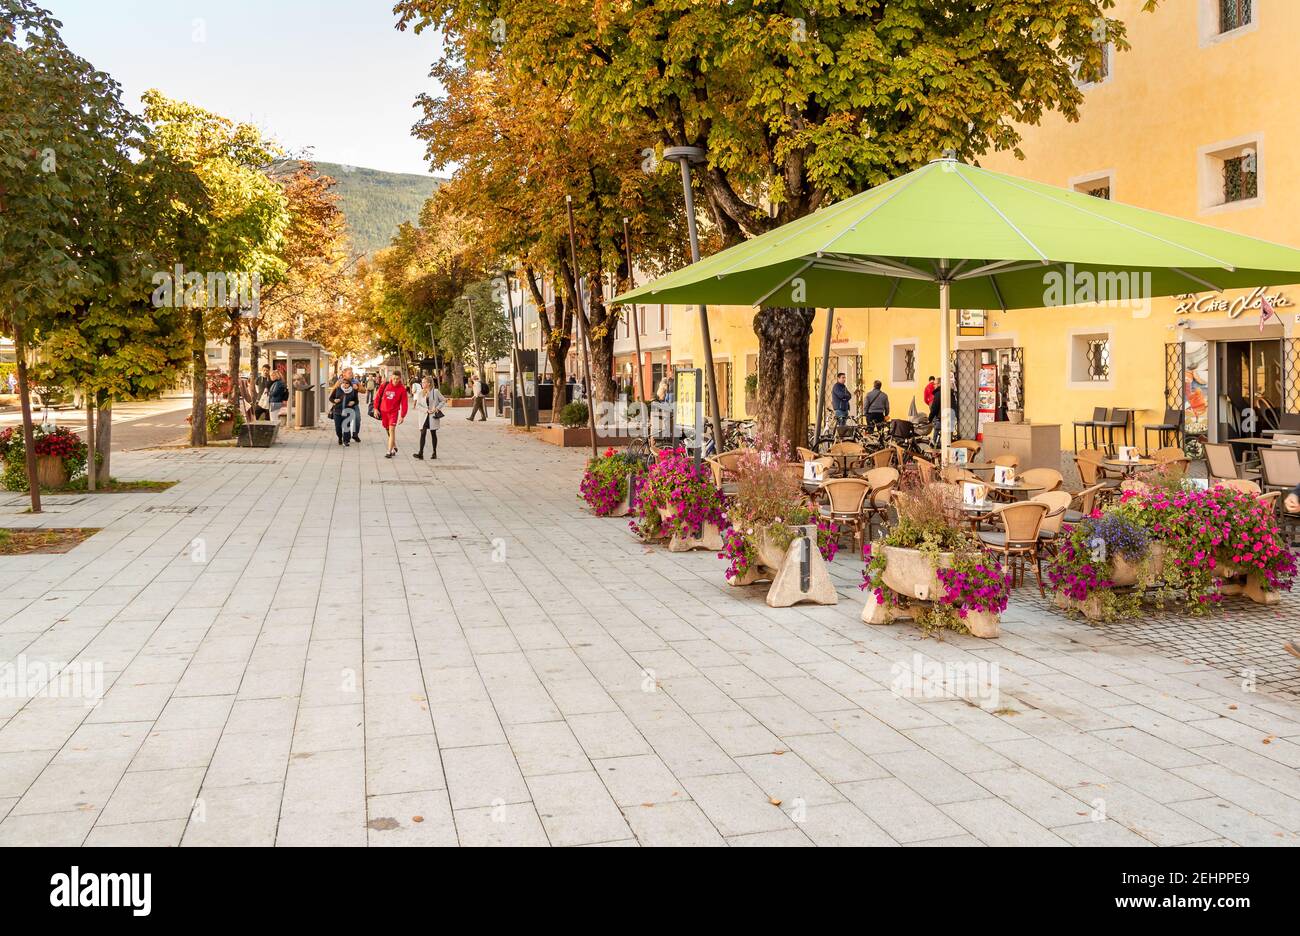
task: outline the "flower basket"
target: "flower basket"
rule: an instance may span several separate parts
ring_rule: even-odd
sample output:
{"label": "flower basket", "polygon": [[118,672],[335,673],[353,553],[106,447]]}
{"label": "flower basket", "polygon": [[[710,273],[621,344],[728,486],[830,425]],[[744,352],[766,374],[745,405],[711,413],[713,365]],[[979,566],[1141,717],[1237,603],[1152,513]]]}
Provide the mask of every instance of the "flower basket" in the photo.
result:
{"label": "flower basket", "polygon": [[629,527],[645,541],[669,540],[672,551],[685,551],[698,548],[718,550],[723,548],[722,531],[727,525],[723,511],[721,493],[714,485],[707,465],[701,464],[697,469],[692,459],[681,450],[663,451],[645,474],[643,483],[639,485],[636,506],[630,512]]}
{"label": "flower basket", "polygon": [[36,471],[38,485],[43,488],[63,488],[69,483],[70,474],[63,458],[56,455],[50,455],[38,454],[36,460]]}

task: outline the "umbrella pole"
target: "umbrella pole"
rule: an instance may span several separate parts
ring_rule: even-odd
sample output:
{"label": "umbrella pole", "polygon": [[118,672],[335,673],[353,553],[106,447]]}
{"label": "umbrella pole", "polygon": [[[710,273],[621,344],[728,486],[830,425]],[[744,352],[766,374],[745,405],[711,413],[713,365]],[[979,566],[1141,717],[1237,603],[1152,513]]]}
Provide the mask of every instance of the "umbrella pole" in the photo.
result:
{"label": "umbrella pole", "polygon": [[827,311],[827,320],[823,343],[822,356],[822,368],[818,398],[816,402],[815,431],[812,446],[814,450],[820,439],[823,425],[828,378],[829,358],[835,309],[831,306]]}
{"label": "umbrella pole", "polygon": [[951,401],[952,397],[951,376],[949,367],[950,349],[949,345],[950,287],[949,281],[945,278],[939,282],[940,308],[940,373],[944,375],[941,382],[941,393],[945,396],[941,402],[941,434],[940,467],[948,465],[951,433]]}

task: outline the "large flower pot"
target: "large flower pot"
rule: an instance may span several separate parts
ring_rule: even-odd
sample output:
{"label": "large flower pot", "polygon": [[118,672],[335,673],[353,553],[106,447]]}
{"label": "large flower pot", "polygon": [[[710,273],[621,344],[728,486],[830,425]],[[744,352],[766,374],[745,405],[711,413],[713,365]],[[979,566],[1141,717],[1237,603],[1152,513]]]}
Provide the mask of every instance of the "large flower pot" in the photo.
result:
{"label": "large flower pot", "polygon": [[1131,561],[1116,553],[1110,560],[1110,571],[1109,576],[1115,586],[1120,587],[1138,585],[1145,587],[1149,586],[1157,579],[1154,556],[1150,554],[1143,559],[1136,562]]}
{"label": "large flower pot", "polygon": [[953,554],[948,552],[938,554],[937,565],[930,555],[915,549],[885,546],[886,564],[882,578],[885,585],[892,590],[908,598],[923,600],[935,600],[942,590],[936,571],[938,567],[950,568],[953,564]]}
{"label": "large flower pot", "polygon": [[998,637],[1000,633],[1000,616],[994,612],[986,611],[970,611],[962,621],[972,636],[979,638],[990,639]]}
{"label": "large flower pot", "polygon": [[684,552],[696,549],[705,549],[716,552],[720,551],[724,545],[721,531],[717,525],[712,523],[703,523],[698,536],[691,537],[674,534],[669,543],[669,551],[674,552]]}
{"label": "large flower pot", "polygon": [[1063,609],[1078,611],[1087,619],[1099,622],[1105,619],[1102,607],[1101,596],[1093,595],[1083,601],[1077,601],[1068,597],[1062,593],[1057,592],[1055,600],[1056,605]]}
{"label": "large flower pot", "polygon": [[1280,602],[1280,593],[1276,590],[1271,589],[1265,584],[1261,582],[1257,575],[1247,575],[1242,590],[1243,596],[1256,603],[1267,605],[1274,605]]}
{"label": "large flower pot", "polygon": [[629,478],[627,484],[627,489],[622,497],[606,516],[620,518],[628,515],[630,511],[630,501],[631,487],[633,480]]}
{"label": "large flower pot", "polygon": [[38,485],[43,488],[62,488],[66,486],[69,480],[69,474],[63,459],[55,455],[36,455],[36,473]]}
{"label": "large flower pot", "polygon": [[234,436],[234,420],[230,419],[219,423],[210,437],[210,441],[223,441],[232,439]]}

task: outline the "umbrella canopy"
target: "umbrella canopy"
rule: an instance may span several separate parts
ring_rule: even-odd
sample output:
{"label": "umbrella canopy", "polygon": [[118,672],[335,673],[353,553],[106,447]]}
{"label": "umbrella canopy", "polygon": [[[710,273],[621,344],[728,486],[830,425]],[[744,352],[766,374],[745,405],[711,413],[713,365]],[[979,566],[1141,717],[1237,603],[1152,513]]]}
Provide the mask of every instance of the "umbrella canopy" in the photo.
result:
{"label": "umbrella canopy", "polygon": [[1280,285],[1300,281],[1300,254],[1298,250],[1154,212],[948,160],[937,160],[915,171],[733,247],[616,297],[615,302],[651,301],[667,303],[743,304],[775,306],[940,308],[940,282],[949,282],[949,302],[957,308],[1030,308],[1127,298],[1135,282],[1144,298],[1241,287]]}
{"label": "umbrella canopy", "polygon": [[[940,160],[615,297],[614,302],[745,304],[757,306],[937,308],[940,312],[940,361],[948,360],[950,308],[991,309],[1035,308],[1100,302],[1108,304],[1142,302],[1154,297],[1232,288],[1280,285],[1300,281],[1300,251],[1174,217],[963,164],[955,159]],[[947,461],[952,412],[943,408],[942,457]]]}

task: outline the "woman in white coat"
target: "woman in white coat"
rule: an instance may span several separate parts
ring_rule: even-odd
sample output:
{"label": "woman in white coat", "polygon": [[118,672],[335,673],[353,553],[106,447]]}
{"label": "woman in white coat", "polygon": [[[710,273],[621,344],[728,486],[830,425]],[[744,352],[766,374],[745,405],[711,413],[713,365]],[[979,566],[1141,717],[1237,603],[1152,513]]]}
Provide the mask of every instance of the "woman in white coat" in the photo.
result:
{"label": "woman in white coat", "polygon": [[430,377],[424,377],[420,386],[413,395],[413,405],[416,417],[420,425],[420,434],[419,451],[412,456],[417,459],[424,459],[426,434],[432,439],[431,459],[436,461],[438,440],[437,435],[446,401]]}

